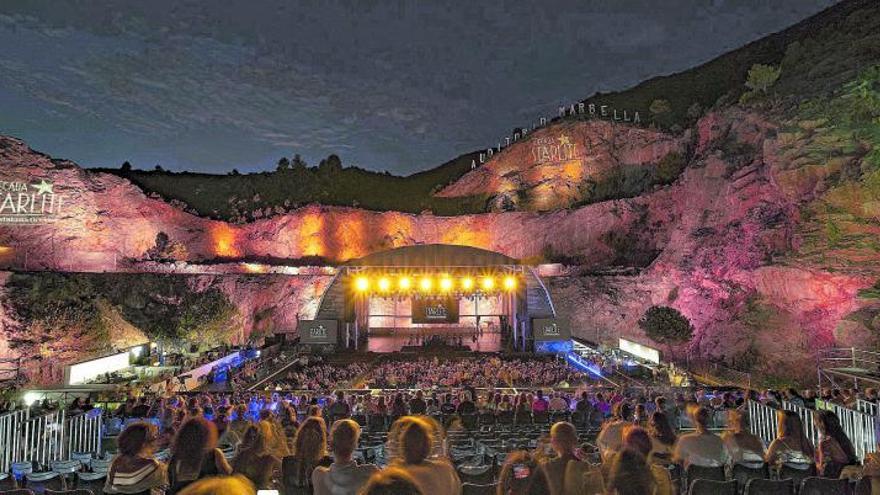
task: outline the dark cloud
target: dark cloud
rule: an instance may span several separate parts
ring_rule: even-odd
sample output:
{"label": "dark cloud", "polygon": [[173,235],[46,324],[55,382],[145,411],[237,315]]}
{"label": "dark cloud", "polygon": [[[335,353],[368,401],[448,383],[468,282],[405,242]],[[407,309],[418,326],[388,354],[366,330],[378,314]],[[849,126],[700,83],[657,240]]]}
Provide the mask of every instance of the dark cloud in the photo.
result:
{"label": "dark cloud", "polygon": [[461,153],[492,144],[513,127],[552,113],[558,105],[602,90],[620,89],[652,76],[682,70],[789,25],[832,4],[833,0],[741,1],[641,1],[389,2],[385,1],[333,2],[189,2],[169,1],[131,2],[73,1],[19,2],[12,0],[0,5],[0,133],[21,136],[38,149],[92,166],[116,166],[126,159],[144,168],[160,163],[167,168],[223,172],[235,167],[243,171],[268,169],[279,156],[299,152],[312,163],[335,151],[348,164],[405,173],[436,165]]}

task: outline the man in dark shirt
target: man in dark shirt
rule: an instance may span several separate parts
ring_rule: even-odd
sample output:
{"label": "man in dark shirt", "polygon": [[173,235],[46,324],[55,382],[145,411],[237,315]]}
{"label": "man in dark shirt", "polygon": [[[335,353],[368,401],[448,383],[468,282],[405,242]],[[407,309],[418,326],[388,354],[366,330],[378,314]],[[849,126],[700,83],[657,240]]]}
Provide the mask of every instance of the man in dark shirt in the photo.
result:
{"label": "man in dark shirt", "polygon": [[349,404],[345,401],[345,397],[343,391],[336,391],[336,400],[327,408],[327,413],[331,421],[348,418],[351,414],[351,410]]}
{"label": "man in dark shirt", "polygon": [[423,392],[420,390],[418,390],[414,398],[409,401],[409,406],[410,414],[417,415],[422,415],[426,413],[427,405],[423,397]]}

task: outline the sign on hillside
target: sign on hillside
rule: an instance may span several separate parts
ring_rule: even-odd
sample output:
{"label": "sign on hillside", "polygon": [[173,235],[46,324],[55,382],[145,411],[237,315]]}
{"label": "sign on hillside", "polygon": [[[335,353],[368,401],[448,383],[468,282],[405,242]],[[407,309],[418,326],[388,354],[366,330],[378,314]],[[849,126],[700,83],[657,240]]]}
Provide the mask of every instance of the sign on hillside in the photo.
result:
{"label": "sign on hillside", "polygon": [[562,324],[559,320],[550,318],[536,318],[532,320],[532,330],[535,341],[571,340],[571,336],[570,329],[566,326]]}
{"label": "sign on hillside", "polygon": [[55,192],[53,182],[43,179],[37,181],[0,181],[0,224],[18,224],[22,225],[46,223],[55,219],[60,215],[63,204],[63,196]]}

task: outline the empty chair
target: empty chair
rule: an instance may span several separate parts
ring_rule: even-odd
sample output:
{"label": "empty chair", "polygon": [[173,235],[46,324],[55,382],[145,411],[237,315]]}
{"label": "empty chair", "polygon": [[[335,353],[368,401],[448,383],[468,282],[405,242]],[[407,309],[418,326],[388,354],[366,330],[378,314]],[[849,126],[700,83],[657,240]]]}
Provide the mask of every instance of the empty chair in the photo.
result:
{"label": "empty chair", "polygon": [[774,480],[762,479],[751,479],[747,484],[745,490],[744,495],[792,495],[794,492],[794,485],[791,479]]}
{"label": "empty chair", "polygon": [[462,486],[462,495],[493,495],[496,493],[498,484],[496,483],[485,484],[463,483]]}
{"label": "empty chair", "polygon": [[70,454],[70,459],[73,460],[79,461],[82,467],[88,469],[91,465],[92,457],[93,457],[91,453],[85,452],[75,452]]}
{"label": "empty chair", "polygon": [[50,463],[50,468],[52,472],[58,473],[61,479],[62,487],[66,489],[68,485],[68,476],[72,479],[74,474],[78,472],[82,467],[80,460],[68,460],[66,461],[54,461]]}
{"label": "empty chair", "polygon": [[459,466],[458,470],[461,481],[473,484],[482,485],[490,483],[494,480],[494,465],[490,464],[484,465],[465,465]]}
{"label": "empty chair", "polygon": [[799,495],[851,495],[852,491],[848,479],[836,479],[816,477],[808,477],[801,482]]}
{"label": "empty chair", "polygon": [[688,495],[737,495],[737,485],[735,480],[725,481],[719,481],[704,479],[695,479],[690,484],[688,491]]}

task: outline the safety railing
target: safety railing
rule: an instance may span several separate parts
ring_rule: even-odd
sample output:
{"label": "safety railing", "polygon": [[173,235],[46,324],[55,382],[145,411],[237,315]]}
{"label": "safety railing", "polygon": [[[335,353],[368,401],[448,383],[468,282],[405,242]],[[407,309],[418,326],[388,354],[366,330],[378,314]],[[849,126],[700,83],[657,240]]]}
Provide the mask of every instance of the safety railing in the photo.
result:
{"label": "safety railing", "polygon": [[856,409],[860,412],[874,416],[878,416],[878,406],[877,402],[867,401],[863,399],[857,399]]}
{"label": "safety railing", "polygon": [[102,447],[103,421],[101,410],[95,409],[87,413],[68,417],[65,409],[38,416],[32,416],[28,408],[0,416],[0,472],[8,472],[13,462],[26,461],[36,462],[43,466],[48,466],[50,462],[68,459],[72,453],[100,453]]}

